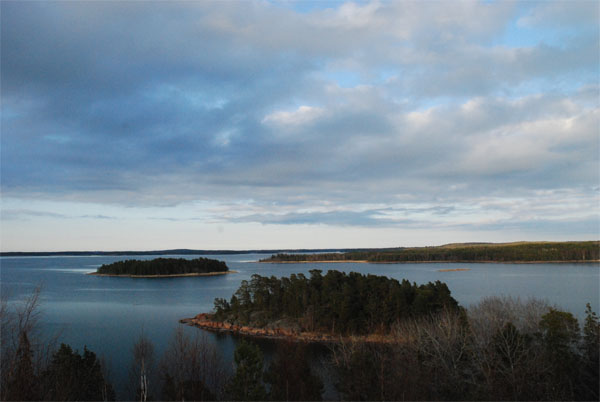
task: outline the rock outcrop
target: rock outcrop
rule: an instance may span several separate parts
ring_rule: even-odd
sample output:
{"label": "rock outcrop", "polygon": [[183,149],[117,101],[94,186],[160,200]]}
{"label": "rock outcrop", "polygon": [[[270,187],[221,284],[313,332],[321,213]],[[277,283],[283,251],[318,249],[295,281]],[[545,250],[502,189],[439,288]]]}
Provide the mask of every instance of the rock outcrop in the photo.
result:
{"label": "rock outcrop", "polygon": [[298,341],[329,343],[339,341],[339,337],[326,334],[321,334],[301,331],[295,328],[275,327],[272,325],[268,325],[263,328],[259,328],[242,325],[238,325],[228,322],[214,321],[211,314],[205,313],[201,313],[192,318],[184,318],[179,322],[214,332],[230,332],[242,335],[266,338],[300,340]]}
{"label": "rock outcrop", "polygon": [[184,318],[179,322],[192,326],[214,332],[230,332],[241,335],[255,337],[277,339],[285,339],[295,341],[300,341],[314,343],[334,343],[350,340],[373,343],[394,343],[400,341],[391,335],[373,334],[358,336],[343,337],[339,335],[334,335],[322,333],[302,331],[297,326],[292,328],[286,327],[278,327],[275,325],[286,321],[284,320],[276,321],[270,323],[264,327],[253,327],[245,325],[240,325],[228,322],[215,321],[210,313],[201,313],[192,318]]}

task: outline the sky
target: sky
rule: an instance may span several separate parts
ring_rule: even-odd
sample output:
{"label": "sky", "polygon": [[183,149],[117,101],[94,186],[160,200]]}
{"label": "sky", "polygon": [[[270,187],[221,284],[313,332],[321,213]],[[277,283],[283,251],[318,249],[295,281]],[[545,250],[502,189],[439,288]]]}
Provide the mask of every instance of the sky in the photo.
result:
{"label": "sky", "polygon": [[261,1],[177,2],[135,1],[1,2],[1,211],[1,251],[218,249],[331,248],[421,246],[459,242],[543,240],[591,240],[600,239],[600,106],[599,1],[389,1],[371,2]]}

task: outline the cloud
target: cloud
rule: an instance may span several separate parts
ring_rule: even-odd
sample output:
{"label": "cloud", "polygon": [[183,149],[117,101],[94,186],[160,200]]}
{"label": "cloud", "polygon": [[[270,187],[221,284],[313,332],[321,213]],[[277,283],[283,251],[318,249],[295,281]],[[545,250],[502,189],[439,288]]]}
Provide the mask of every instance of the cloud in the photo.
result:
{"label": "cloud", "polygon": [[117,219],[114,217],[108,216],[101,214],[97,214],[89,215],[91,214],[79,215],[58,213],[49,211],[45,211],[22,209],[3,209],[1,212],[2,220],[12,221],[36,219],[42,218],[53,219],[79,219],[106,220]]}
{"label": "cloud", "polygon": [[[599,154],[598,43],[597,4],[590,2],[563,3],[475,2],[438,3],[384,2],[326,4],[303,13],[269,2],[178,2],[169,4],[126,2],[6,2],[2,3],[1,68],[2,89],[1,186],[3,195],[28,199],[51,199],[128,206],[176,206],[199,200],[224,204],[249,201],[260,209],[234,216],[240,222],[346,225],[392,225],[417,221],[434,222],[431,217],[453,215],[485,196],[504,198],[535,197],[539,191],[575,191],[568,201],[597,196]],[[530,45],[517,45],[505,39],[509,30],[534,31],[541,39]],[[398,202],[408,203],[403,218],[364,205],[381,204],[398,209]],[[432,208],[423,218],[417,211],[420,204],[432,204]],[[2,218],[33,216],[4,210]],[[339,210],[319,210],[323,202],[338,205]],[[285,206],[275,211],[259,210],[274,205]],[[454,212],[440,213],[449,204]],[[532,211],[531,220],[541,218]]]}
{"label": "cloud", "polygon": [[277,111],[269,114],[262,119],[262,123],[279,125],[283,126],[288,125],[304,125],[313,121],[318,118],[323,114],[323,109],[304,105],[293,111]]}
{"label": "cloud", "polygon": [[568,29],[574,25],[584,26],[598,29],[598,23],[597,16],[600,10],[600,7],[597,2],[589,1],[577,1],[576,3],[564,1],[545,2],[533,8],[525,15],[518,19],[518,24],[530,27],[548,26],[552,27],[561,26]]}

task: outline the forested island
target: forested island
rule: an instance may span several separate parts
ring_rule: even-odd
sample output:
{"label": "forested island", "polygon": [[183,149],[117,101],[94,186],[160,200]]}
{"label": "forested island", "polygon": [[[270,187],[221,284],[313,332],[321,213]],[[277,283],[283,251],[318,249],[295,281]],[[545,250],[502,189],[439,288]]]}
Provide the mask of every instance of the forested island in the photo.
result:
{"label": "forested island", "polygon": [[583,242],[526,242],[497,244],[487,243],[451,244],[445,246],[381,249],[337,253],[295,254],[280,253],[260,261],[274,263],[317,262],[362,262],[385,263],[420,262],[574,262],[596,262],[600,260],[600,241],[587,241]]}
{"label": "forested island", "polygon": [[146,278],[157,277],[196,276],[218,275],[233,272],[229,270],[225,262],[217,260],[205,258],[190,259],[176,258],[159,258],[151,260],[125,260],[103,265],[95,272],[90,275],[109,276],[144,277]]}
{"label": "forested island", "polygon": [[221,298],[215,299],[215,310],[213,315],[202,314],[185,322],[209,329],[237,331],[263,336],[289,335],[316,340],[326,340],[333,336],[345,336],[356,335],[363,336],[388,334],[393,324],[403,318],[425,316],[444,310],[459,311],[458,302],[452,297],[446,284],[439,282],[417,285],[406,280],[400,281],[382,276],[360,274],[355,272],[347,273],[331,270],[324,275],[321,270],[311,270],[308,278],[301,273],[281,278],[253,275],[251,281],[244,281],[229,301]]}

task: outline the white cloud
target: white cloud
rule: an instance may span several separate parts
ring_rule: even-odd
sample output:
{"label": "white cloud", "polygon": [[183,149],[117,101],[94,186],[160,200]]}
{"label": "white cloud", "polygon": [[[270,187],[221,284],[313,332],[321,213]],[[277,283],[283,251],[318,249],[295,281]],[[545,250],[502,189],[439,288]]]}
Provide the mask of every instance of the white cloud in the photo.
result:
{"label": "white cloud", "polygon": [[[165,209],[181,206],[187,212],[172,219],[198,217],[188,204],[200,200],[226,207],[252,198],[252,208],[222,212],[226,217],[270,220],[275,226],[291,221],[366,224],[416,221],[440,225],[501,227],[521,218],[538,222],[551,211],[562,222],[584,221],[585,216],[551,208],[556,199],[538,192],[569,192],[566,202],[578,206],[576,198],[595,198],[599,180],[599,122],[597,4],[593,2],[383,2],[326,4],[304,14],[265,2],[184,2],[166,6],[161,3],[5,3],[2,7],[2,103],[2,183],[3,196],[36,199],[138,209],[150,206]],[[396,204],[400,202],[455,208],[443,217]],[[508,40],[518,19],[532,37],[522,47]],[[76,216],[115,215],[104,210]],[[529,197],[541,199],[540,204],[525,202]],[[486,197],[492,197],[496,206],[486,206]],[[52,208],[42,211],[63,214]]]}
{"label": "white cloud", "polygon": [[292,111],[279,111],[273,112],[267,115],[262,119],[262,123],[272,124],[285,126],[288,125],[295,126],[304,125],[312,122],[324,115],[325,111],[321,108],[303,105]]}

